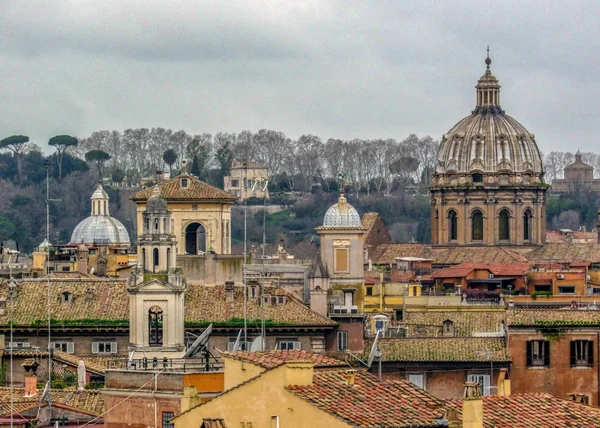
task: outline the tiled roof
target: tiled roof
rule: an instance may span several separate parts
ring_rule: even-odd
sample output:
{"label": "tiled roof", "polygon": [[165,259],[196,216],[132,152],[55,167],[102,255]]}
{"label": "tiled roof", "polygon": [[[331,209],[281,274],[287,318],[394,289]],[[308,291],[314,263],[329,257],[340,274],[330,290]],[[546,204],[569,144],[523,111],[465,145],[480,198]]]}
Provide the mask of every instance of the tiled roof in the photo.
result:
{"label": "tiled roof", "polygon": [[378,213],[374,212],[368,212],[363,215],[361,223],[362,227],[366,229],[363,239],[364,245],[368,247],[371,246],[375,246],[383,244],[388,244],[392,242],[391,236],[390,236],[388,231]]}
{"label": "tiled roof", "polygon": [[[83,360],[87,371],[92,373],[104,375],[106,368],[106,362],[111,361],[119,357],[115,354],[103,356],[91,355],[75,355],[57,350],[53,350],[53,360],[70,366],[76,368],[77,368],[80,360]],[[29,357],[23,364],[27,361],[31,360],[40,363],[41,359],[46,359],[49,352],[36,349],[19,349],[13,351],[13,357]],[[5,355],[10,355],[10,350],[4,350]],[[122,358],[127,358],[127,356],[123,354]]]}
{"label": "tiled roof", "polygon": [[[209,286],[191,285],[186,292],[186,307],[185,320],[190,323],[209,322],[224,323],[236,318],[240,320],[243,316],[243,287],[236,286],[234,292],[234,301],[230,303],[226,301],[226,296],[224,285]],[[283,289],[275,287],[265,287],[265,295],[285,296],[285,304],[264,304],[264,318],[275,324],[286,325],[299,325],[332,326],[336,323],[312,310]],[[261,307],[259,298],[248,298],[247,317],[253,326],[255,321],[261,319]]]}
{"label": "tiled roof", "polygon": [[[74,326],[115,325],[127,327],[129,318],[129,298],[124,280],[80,279],[51,279],[51,318],[58,324],[63,323]],[[235,298],[233,303],[227,303],[224,285],[210,286],[190,285],[186,291],[185,302],[185,322],[190,323],[230,323],[243,318],[243,287],[235,287]],[[265,318],[269,323],[281,325],[324,326],[333,327],[336,323],[312,310],[285,290],[278,287],[266,287],[265,294],[285,297],[283,304],[265,304],[264,309]],[[46,299],[46,280],[27,280],[19,283],[17,295],[14,306],[14,321],[16,326],[46,325],[47,320]],[[251,297],[248,301],[248,319],[254,322],[261,318],[260,300]],[[0,296],[8,296],[7,281],[0,281]],[[63,303],[62,298],[65,292],[72,293],[72,302]],[[0,326],[8,323],[9,311],[0,317]]]}
{"label": "tiled roof", "polygon": [[253,169],[266,169],[265,165],[260,164],[255,162],[246,162],[246,166],[245,167],[243,162],[242,162],[237,161],[232,163],[232,165],[231,169],[246,169],[244,168]]}
{"label": "tiled roof", "polygon": [[389,244],[382,244],[378,245],[369,251],[369,257],[374,264],[391,264],[396,262],[396,258],[401,257],[418,257],[428,259],[432,257],[430,246],[425,244],[398,244],[393,243]]}
{"label": "tiled roof", "polygon": [[[576,427],[600,427],[600,409],[553,396],[545,393],[537,393],[533,394],[515,394],[508,396],[483,396],[484,428],[553,428]],[[446,400],[446,406],[457,410],[461,418],[461,400]]]}
{"label": "tiled roof", "polygon": [[[161,192],[161,196],[169,202],[173,201],[212,201],[214,200],[232,202],[236,200],[236,197],[225,191],[210,185],[189,174],[184,174],[161,182],[158,186]],[[153,188],[147,188],[134,194],[131,198],[134,202],[145,202],[152,194]],[[188,178],[188,187],[184,188],[180,186],[180,178]]]}
{"label": "tiled roof", "polygon": [[271,369],[284,364],[289,361],[295,361],[302,360],[314,362],[316,368],[329,367],[338,367],[349,366],[343,361],[320,354],[304,351],[275,351],[253,352],[247,352],[239,351],[237,352],[231,352],[223,353],[224,356],[238,360],[247,361],[266,369]]}
{"label": "tiled roof", "polygon": [[[55,389],[51,390],[52,403],[60,404],[78,409],[82,411],[98,415],[102,414],[104,404],[102,396],[99,390],[87,390],[79,391],[74,388],[67,389]],[[15,388],[13,390],[13,396],[16,411],[20,412],[26,409],[39,404],[42,395],[43,389],[39,389],[35,395],[31,396],[25,396],[24,388]],[[10,387],[0,387],[0,416],[10,416]]]}
{"label": "tiled roof", "polygon": [[[129,316],[129,301],[124,280],[108,279],[68,279],[54,278],[50,280],[51,296],[51,318],[58,321],[87,320],[98,320],[102,322],[114,320],[127,320]],[[18,282],[17,295],[14,305],[14,325],[28,325],[38,324],[45,325],[47,319],[46,294],[47,280],[43,279],[36,280],[26,280]],[[8,296],[8,281],[0,281],[0,296]],[[0,315],[0,325],[7,325],[10,311],[6,311],[6,315]],[[72,293],[71,302],[63,304],[63,293]]]}
{"label": "tiled roof", "polygon": [[558,309],[524,309],[516,308],[507,311],[507,322],[509,326],[532,326],[549,324],[562,325],[577,325],[581,326],[590,325],[600,325],[600,310]]}
{"label": "tiled roof", "polygon": [[433,278],[461,278],[466,276],[474,270],[487,270],[497,276],[523,276],[530,268],[530,263],[491,263],[487,264],[483,263],[463,263],[461,264],[443,269],[433,274]]}
{"label": "tiled roof", "polygon": [[418,336],[439,337],[444,322],[448,320],[452,322],[453,329],[455,337],[471,337],[475,333],[487,333],[500,331],[506,316],[506,311],[503,307],[496,310],[488,310],[482,311],[470,309],[462,310],[422,311],[412,311],[408,310],[404,312],[404,320],[400,322],[396,321],[394,325],[403,325],[409,328],[408,337]]}
{"label": "tiled roof", "polygon": [[[488,352],[492,352],[492,360],[496,362],[509,362],[510,358],[503,338],[487,338],[473,337],[467,338],[445,337],[435,338],[386,338],[378,340],[378,345],[384,361],[425,362],[482,362],[491,361]],[[372,340],[365,344],[365,350],[370,351]]]}
{"label": "tiled roof", "polygon": [[527,263],[528,259],[513,251],[499,247],[486,247],[482,248],[478,247],[455,247],[439,252],[434,253],[433,258],[433,264],[440,265],[455,265],[463,263]]}
{"label": "tiled roof", "polygon": [[552,260],[568,262],[578,260],[576,261],[599,262],[600,260],[600,244],[577,244],[555,243],[547,243],[542,246],[524,255],[531,261],[548,261]]}
{"label": "tiled roof", "polygon": [[406,381],[385,382],[362,370],[355,373],[354,385],[349,385],[347,381],[347,372],[339,370],[315,372],[312,385],[290,385],[286,389],[311,404],[354,427],[425,427],[440,426],[436,419],[443,417],[443,410],[438,406],[441,402],[423,391],[416,392],[417,388]]}

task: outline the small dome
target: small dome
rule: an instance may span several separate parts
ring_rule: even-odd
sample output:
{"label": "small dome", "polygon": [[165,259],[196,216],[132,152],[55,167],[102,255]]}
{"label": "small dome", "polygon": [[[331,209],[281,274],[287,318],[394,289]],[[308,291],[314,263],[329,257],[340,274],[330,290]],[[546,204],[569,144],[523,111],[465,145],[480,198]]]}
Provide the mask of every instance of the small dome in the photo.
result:
{"label": "small dome", "polygon": [[166,200],[161,196],[159,185],[155,185],[153,189],[151,196],[148,198],[146,206],[146,212],[151,213],[167,213],[168,209],[168,205]]}
{"label": "small dome", "polygon": [[43,242],[38,246],[38,250],[41,251],[45,251],[50,247],[52,247],[52,244],[46,239],[48,238],[44,238]]}
{"label": "small dome", "polygon": [[343,193],[339,198],[338,202],[330,207],[327,211],[324,218],[323,227],[361,227],[361,219],[356,209],[348,203]]}
{"label": "small dome", "polygon": [[127,230],[121,222],[114,218],[109,216],[90,216],[79,223],[75,228],[72,234],[70,244],[103,245],[115,245],[130,246],[130,242]]}

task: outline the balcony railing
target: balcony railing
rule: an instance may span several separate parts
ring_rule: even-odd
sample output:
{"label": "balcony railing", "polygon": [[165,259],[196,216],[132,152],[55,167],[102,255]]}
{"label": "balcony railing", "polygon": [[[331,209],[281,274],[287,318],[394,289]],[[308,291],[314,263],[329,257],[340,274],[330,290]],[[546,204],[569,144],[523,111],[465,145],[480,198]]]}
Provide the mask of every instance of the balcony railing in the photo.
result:
{"label": "balcony railing", "polygon": [[215,359],[208,361],[202,358],[185,359],[165,358],[145,358],[128,360],[122,359],[107,360],[105,364],[107,369],[113,369],[133,371],[158,371],[162,370],[176,372],[196,372],[219,371],[223,371],[223,365],[222,361]]}

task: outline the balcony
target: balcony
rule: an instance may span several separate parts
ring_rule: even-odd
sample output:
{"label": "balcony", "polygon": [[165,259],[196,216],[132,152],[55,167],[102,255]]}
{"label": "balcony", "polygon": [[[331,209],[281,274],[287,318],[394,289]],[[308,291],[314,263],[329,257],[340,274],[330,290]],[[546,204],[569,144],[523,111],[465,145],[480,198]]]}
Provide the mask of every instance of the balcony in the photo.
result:
{"label": "balcony", "polygon": [[332,305],[334,306],[329,308],[329,314],[334,315],[351,315],[358,314],[358,307],[355,305],[350,306]]}

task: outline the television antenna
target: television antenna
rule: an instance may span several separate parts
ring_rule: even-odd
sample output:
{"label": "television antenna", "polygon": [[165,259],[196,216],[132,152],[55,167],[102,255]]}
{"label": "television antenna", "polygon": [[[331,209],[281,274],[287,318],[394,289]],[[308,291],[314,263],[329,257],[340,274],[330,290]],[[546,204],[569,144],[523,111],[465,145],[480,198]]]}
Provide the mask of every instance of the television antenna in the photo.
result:
{"label": "television antenna", "polygon": [[375,338],[373,342],[369,356],[367,361],[363,361],[355,355],[348,351],[346,352],[349,354],[369,369],[370,369],[375,359],[377,359],[378,363],[378,376],[380,380],[382,377],[382,357],[380,349],[378,345],[379,338],[383,336],[383,329],[379,329],[376,333]]}
{"label": "television antenna", "polygon": [[235,342],[232,349],[232,352],[236,352],[240,350],[240,346],[241,336],[243,331],[244,330],[240,329]]}

